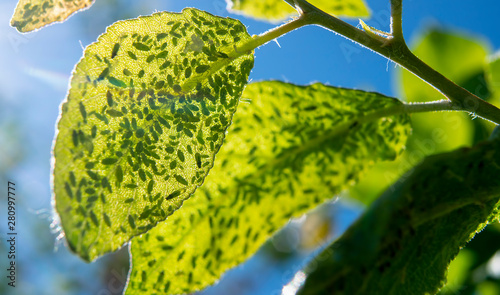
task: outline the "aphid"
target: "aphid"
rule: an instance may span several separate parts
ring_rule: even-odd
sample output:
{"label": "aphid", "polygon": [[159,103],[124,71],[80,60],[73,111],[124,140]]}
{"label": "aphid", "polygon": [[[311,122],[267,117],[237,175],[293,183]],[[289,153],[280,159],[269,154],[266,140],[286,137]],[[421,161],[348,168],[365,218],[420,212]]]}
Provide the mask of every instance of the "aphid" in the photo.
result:
{"label": "aphid", "polygon": [[136,42],[135,41],[132,45],[137,49],[143,51],[149,51],[150,49],[150,47],[142,43]]}
{"label": "aphid", "polygon": [[120,44],[119,43],[115,43],[115,44],[112,50],[111,56],[112,60],[117,54],[120,47]]}
{"label": "aphid", "polygon": [[103,213],[103,217],[104,221],[108,227],[111,227],[111,220],[109,216],[104,212]]}

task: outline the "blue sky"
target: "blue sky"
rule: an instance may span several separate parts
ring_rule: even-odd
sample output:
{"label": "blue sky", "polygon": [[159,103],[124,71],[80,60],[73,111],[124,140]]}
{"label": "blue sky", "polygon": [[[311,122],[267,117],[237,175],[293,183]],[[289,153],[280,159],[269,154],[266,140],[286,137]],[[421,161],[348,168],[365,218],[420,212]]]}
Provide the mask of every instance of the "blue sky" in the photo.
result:
{"label": "blue sky", "polygon": [[[183,7],[192,6],[220,15],[238,18],[246,25],[250,34],[259,34],[274,26],[229,13],[225,9],[225,0],[171,1],[159,1],[97,0],[96,4],[86,11],[76,14],[63,24],[56,24],[34,33],[21,35],[7,25],[16,4],[16,0],[1,0],[0,5],[0,166],[8,178],[15,181],[19,189],[20,202],[18,207],[19,229],[22,239],[19,245],[20,259],[24,261],[20,275],[21,285],[14,294],[56,294],[75,286],[81,290],[78,294],[95,294],[100,288],[88,284],[88,280],[99,280],[106,265],[106,257],[95,264],[87,265],[71,254],[61,244],[58,251],[54,253],[56,233],[51,233],[50,157],[54,128],[59,111],[59,105],[65,96],[71,71],[82,55],[85,46],[95,41],[108,25],[120,19],[149,14],[155,11],[180,11]],[[256,50],[255,66],[250,77],[253,81],[276,79],[301,84],[307,84],[317,81],[337,86],[377,91],[388,95],[399,96],[394,81],[395,65],[344,38],[318,27],[305,27],[278,39],[279,44],[272,42]],[[419,35],[432,26],[436,26],[472,35],[482,40],[492,53],[500,48],[500,37],[497,20],[500,9],[497,1],[408,0],[404,2],[404,34],[410,44],[416,41]],[[389,29],[389,1],[368,1],[373,17],[365,22],[384,31]],[[115,269],[116,280],[122,280],[127,267],[122,265]],[[2,243],[4,239],[5,227],[2,221]],[[1,254],[0,264],[4,265],[5,256]],[[357,21],[352,19],[351,24],[357,25]],[[5,212],[4,201],[0,207]],[[5,245],[1,244],[2,254]]]}

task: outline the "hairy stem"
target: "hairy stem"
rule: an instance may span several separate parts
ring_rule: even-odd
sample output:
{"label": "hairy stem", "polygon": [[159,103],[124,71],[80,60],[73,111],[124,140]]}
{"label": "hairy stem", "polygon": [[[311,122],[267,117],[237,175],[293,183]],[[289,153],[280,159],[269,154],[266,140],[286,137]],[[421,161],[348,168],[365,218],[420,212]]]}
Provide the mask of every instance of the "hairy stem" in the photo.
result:
{"label": "hairy stem", "polygon": [[391,107],[387,108],[368,114],[360,119],[358,123],[363,123],[372,121],[380,118],[402,114],[408,114],[426,112],[449,111],[466,111],[456,107],[454,103],[448,100],[441,100],[439,101],[428,102],[422,103],[405,103]]}
{"label": "hairy stem", "polygon": [[395,39],[389,39],[385,42],[381,40],[371,37],[366,33],[330,15],[319,10],[310,13],[309,17],[313,19],[313,23],[320,25],[351,39],[393,61],[405,68],[420,78],[434,87],[454,103],[457,107],[498,124],[500,123],[500,109],[479,98],[465,89],[459,86],[442,75],[423,62],[411,52],[403,41]]}
{"label": "hairy stem", "polygon": [[457,107],[497,124],[500,124],[500,110],[496,107],[478,97],[467,90],[459,86],[442,75],[426,64],[412,53],[405,45],[403,48],[400,48],[400,54],[394,56],[390,59],[401,65],[414,74],[431,85],[452,101]]}
{"label": "hairy stem", "polygon": [[394,39],[400,41],[400,42],[404,42],[404,40],[402,28],[402,0],[391,0],[391,33]]}
{"label": "hairy stem", "polygon": [[252,50],[265,44],[289,32],[304,26],[310,24],[310,20],[306,19],[306,18],[302,16],[278,27],[272,29],[266,32],[256,36],[254,35],[252,39],[248,42],[237,48],[238,51],[242,52],[246,52]]}

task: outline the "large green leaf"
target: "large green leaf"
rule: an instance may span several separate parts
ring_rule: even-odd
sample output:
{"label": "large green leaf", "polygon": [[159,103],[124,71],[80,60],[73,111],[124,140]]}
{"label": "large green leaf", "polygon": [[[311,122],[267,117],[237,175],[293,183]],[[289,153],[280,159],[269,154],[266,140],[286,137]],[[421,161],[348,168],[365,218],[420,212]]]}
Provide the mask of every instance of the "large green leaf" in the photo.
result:
{"label": "large green leaf", "polygon": [[11,20],[11,25],[21,32],[29,32],[38,29],[54,22],[61,22],[68,18],[72,14],[77,11],[88,7],[93,4],[94,0],[19,0],[13,16]]}
{"label": "large green leaf", "polygon": [[376,120],[369,114],[401,105],[398,100],[374,93],[330,87],[318,84],[305,87],[275,81],[249,84],[242,97],[249,99],[240,103],[224,145],[218,155],[214,166],[204,184],[180,210],[146,234],[131,240],[132,265],[126,294],[161,293],[172,294],[189,293],[214,283],[227,270],[246,260],[276,231],[288,222],[289,218],[299,216],[308,210],[329,199],[354,182],[364,170],[378,160],[393,159],[402,152],[410,129],[407,115],[399,115]]}
{"label": "large green leaf", "polygon": [[54,189],[56,205],[69,246],[85,260],[91,260],[106,252],[119,248],[132,237],[145,232],[174,212],[202,183],[213,163],[214,156],[220,147],[253,64],[253,53],[238,50],[238,46],[251,39],[243,25],[237,20],[222,18],[194,9],[186,9],[181,13],[159,13],[113,24],[94,44],[89,46],[74,72],[67,100],[63,105],[54,152]]}
{"label": "large green leaf", "polygon": [[312,267],[303,289],[299,294],[382,294],[386,295],[397,294],[434,294],[444,285],[446,271],[450,262],[457,254],[460,248],[488,223],[496,219],[498,214],[500,193],[500,140],[498,139],[480,144],[472,148],[463,148],[452,152],[431,156],[426,159],[382,195],[355,224],[350,227],[341,238],[320,254]]}
{"label": "large green leaf", "polygon": [[[283,20],[292,15],[297,13],[295,9],[282,0],[227,0],[229,9],[238,13],[259,19],[275,22]],[[309,2],[324,11],[333,15],[344,17],[368,17],[370,13],[368,8],[363,0],[313,0]]]}
{"label": "large green leaf", "polygon": [[[472,145],[475,138],[483,140],[487,138],[488,132],[484,132],[484,126],[471,120],[471,116],[465,113],[450,112],[412,114],[413,133],[408,142],[408,147],[404,154],[395,162],[378,164],[359,184],[350,191],[351,196],[368,204],[370,203],[403,174],[421,161],[425,156],[454,149],[459,147]],[[472,80],[477,82],[478,74],[483,73],[487,49],[481,42],[466,35],[433,29],[427,32],[412,46],[416,55],[436,70],[455,82],[463,86]],[[443,99],[444,97],[435,89],[404,69],[397,72],[401,95],[409,102],[423,102]],[[469,85],[472,89],[468,90],[481,96],[487,90],[485,86],[475,85]]]}

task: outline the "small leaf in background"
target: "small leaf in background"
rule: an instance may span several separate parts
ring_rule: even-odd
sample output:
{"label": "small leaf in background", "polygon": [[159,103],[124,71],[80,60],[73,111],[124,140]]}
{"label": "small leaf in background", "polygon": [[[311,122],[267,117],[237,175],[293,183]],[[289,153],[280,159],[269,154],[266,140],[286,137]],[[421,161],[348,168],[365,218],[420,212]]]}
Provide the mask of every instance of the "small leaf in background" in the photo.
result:
{"label": "small leaf in background", "polygon": [[439,295],[450,295],[455,294],[459,291],[463,294],[499,294],[499,292],[487,293],[483,293],[481,289],[487,285],[495,289],[500,291],[500,280],[497,272],[493,269],[498,268],[498,259],[499,255],[497,243],[491,241],[500,241],[500,223],[492,223],[477,235],[467,244],[465,248],[461,249],[459,254],[451,264],[448,270],[447,284],[444,288],[440,290]]}
{"label": "small leaf in background", "polygon": [[376,161],[393,159],[403,151],[410,129],[407,115],[400,115],[379,119],[367,119],[371,113],[402,105],[398,100],[374,93],[338,88],[316,84],[303,87],[276,81],[249,84],[245,90],[224,144],[217,156],[215,164],[204,184],[182,208],[164,222],[140,237],[134,238],[131,243],[132,264],[126,294],[141,294],[145,292],[169,294],[190,293],[215,283],[224,272],[244,261],[258,250],[271,235],[287,223],[291,217],[297,217],[327,200],[356,181],[363,172]]}
{"label": "small leaf in background", "polygon": [[[483,73],[488,50],[483,43],[476,39],[455,33],[447,32],[434,29],[426,33],[420,40],[413,50],[416,55],[429,65],[452,81],[460,85],[479,73]],[[445,113],[429,113],[413,114],[412,121],[415,137],[432,140],[434,145],[432,153],[447,151],[463,146],[473,144],[474,132],[473,124],[471,120],[471,116],[465,113],[447,112]],[[402,86],[401,91],[408,102],[423,102],[441,99],[445,98],[437,90],[408,71],[400,69]],[[433,139],[436,133],[445,134],[440,143]],[[409,148],[422,149],[414,145],[419,144],[409,142]],[[488,91],[485,89],[471,89],[474,94],[479,91]]]}
{"label": "small leaf in background", "polygon": [[[476,142],[487,139],[494,125],[481,119],[473,120],[470,114],[455,112],[437,112],[411,114],[413,133],[409,140],[407,149],[403,155],[394,162],[377,164],[360,183],[350,190],[350,196],[368,205],[395,181],[407,171],[422,161],[425,156],[454,149],[463,146],[469,146]],[[459,85],[467,87],[469,91],[483,98],[488,98],[489,94],[488,87],[484,81],[484,65],[488,50],[483,43],[476,39],[461,34],[432,29],[420,38],[413,47],[415,54],[432,67]],[[396,73],[398,82],[401,81],[399,90],[408,102],[423,102],[444,99],[444,96],[432,87],[404,69],[400,69]]]}
{"label": "small leaf in background", "polygon": [[449,265],[447,270],[446,279],[446,284],[437,294],[443,295],[444,294],[456,294],[461,291],[466,280],[468,271],[472,264],[474,259],[473,253],[466,248],[461,249],[459,253]]}
{"label": "small leaf in background", "polygon": [[497,53],[491,57],[488,61],[486,67],[486,79],[492,93],[492,98],[491,103],[497,106],[500,106],[500,53]]}
{"label": "small leaf in background", "polygon": [[86,260],[92,260],[104,253],[117,249],[134,236],[145,232],[174,212],[202,183],[213,164],[214,157],[220,147],[253,64],[253,52],[239,52],[236,46],[251,39],[243,25],[237,20],[222,18],[194,9],[186,9],[181,13],[160,13],[116,23],[107,29],[97,42],[89,46],[74,72],[67,101],[63,103],[54,152],[54,190],[57,210],[70,248]]}
{"label": "small leaf in background", "polygon": [[38,29],[55,22],[61,22],[67,19],[71,15],[77,11],[91,6],[95,0],[19,0],[13,16],[11,20],[11,25],[21,32],[29,32]]}
{"label": "small leaf in background", "polygon": [[500,173],[500,140],[496,139],[478,145],[428,157],[380,197],[355,224],[350,227],[340,238],[319,255],[315,265],[310,267],[310,273],[303,288],[299,294],[382,294],[386,295],[407,294],[434,294],[444,285],[446,272],[450,262],[458,253],[459,249],[488,223],[497,220],[498,216],[500,193],[500,183],[497,178]]}
{"label": "small leaf in background", "polygon": [[[243,14],[243,15],[273,22],[278,22],[298,13],[295,9],[282,0],[227,0],[229,9],[233,12]],[[309,2],[329,14],[341,17],[350,17],[355,18],[364,17],[368,17],[370,13],[368,8],[363,0],[313,0]]]}

